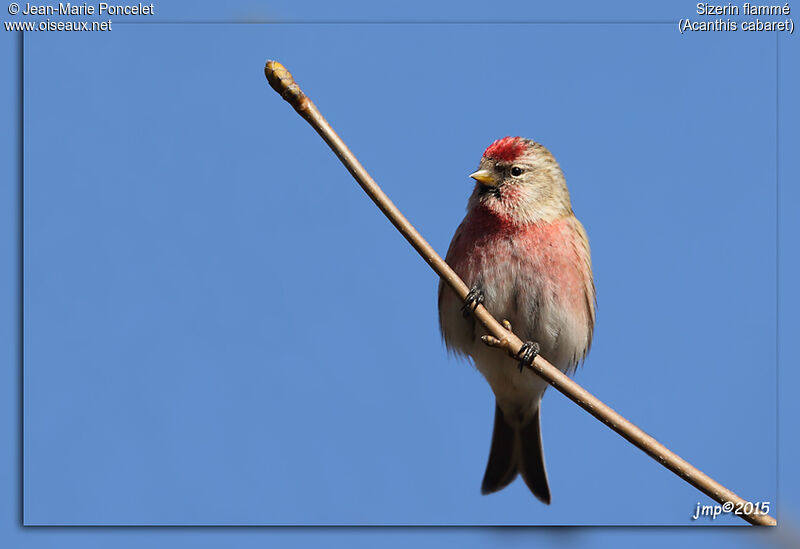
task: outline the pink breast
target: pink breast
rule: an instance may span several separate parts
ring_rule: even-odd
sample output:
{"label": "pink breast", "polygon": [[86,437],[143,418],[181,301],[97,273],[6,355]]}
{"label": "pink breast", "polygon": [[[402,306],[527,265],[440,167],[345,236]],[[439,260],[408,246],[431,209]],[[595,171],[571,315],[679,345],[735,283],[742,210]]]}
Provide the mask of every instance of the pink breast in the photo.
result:
{"label": "pink breast", "polygon": [[517,283],[535,285],[539,292],[545,292],[563,304],[580,312],[585,306],[585,278],[581,268],[585,263],[579,254],[584,252],[572,223],[573,217],[562,218],[552,222],[517,225],[482,208],[477,208],[466,218],[447,260],[470,287],[477,279],[488,285],[508,283],[513,276]]}

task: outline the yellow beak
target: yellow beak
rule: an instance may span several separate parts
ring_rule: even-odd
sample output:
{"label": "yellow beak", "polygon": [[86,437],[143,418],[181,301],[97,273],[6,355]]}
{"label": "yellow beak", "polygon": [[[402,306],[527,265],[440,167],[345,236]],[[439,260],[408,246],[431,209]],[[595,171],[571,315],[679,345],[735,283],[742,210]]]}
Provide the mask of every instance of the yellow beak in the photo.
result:
{"label": "yellow beak", "polygon": [[472,178],[484,185],[492,186],[496,186],[497,182],[493,173],[486,169],[482,169],[475,172],[468,176]]}

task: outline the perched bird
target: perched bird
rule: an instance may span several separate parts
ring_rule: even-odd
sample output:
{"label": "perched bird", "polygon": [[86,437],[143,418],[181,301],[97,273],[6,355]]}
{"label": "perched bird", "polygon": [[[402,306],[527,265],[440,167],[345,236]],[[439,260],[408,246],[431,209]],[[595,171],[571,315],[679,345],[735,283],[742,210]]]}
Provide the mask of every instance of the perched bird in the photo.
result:
{"label": "perched bird", "polygon": [[540,427],[540,403],[547,384],[533,372],[519,364],[519,360],[484,344],[481,337],[485,332],[472,316],[471,309],[481,302],[495,318],[506,320],[521,339],[526,340],[524,362],[531,362],[537,352],[559,369],[569,374],[583,361],[591,345],[595,315],[595,293],[588,240],[584,228],[574,215],[563,173],[552,154],[542,144],[520,137],[505,137],[494,142],[485,150],[477,171],[469,176],[477,181],[467,206],[467,214],[455,233],[445,260],[471,289],[465,304],[445,283],[439,286],[439,316],[442,335],[449,350],[471,357],[476,367],[486,378],[496,398],[494,427],[489,458],[482,484],[483,495],[499,491],[513,481],[519,472],[533,494],[544,503],[550,503],[550,494],[542,447]]}

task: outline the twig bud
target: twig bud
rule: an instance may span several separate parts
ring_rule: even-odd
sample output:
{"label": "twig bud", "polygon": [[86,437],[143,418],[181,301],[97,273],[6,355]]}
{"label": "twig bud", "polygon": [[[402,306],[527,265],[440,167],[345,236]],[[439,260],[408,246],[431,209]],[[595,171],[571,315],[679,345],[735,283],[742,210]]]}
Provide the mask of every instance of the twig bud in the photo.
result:
{"label": "twig bud", "polygon": [[295,109],[300,110],[301,104],[306,97],[294,80],[290,72],[280,63],[269,59],[266,64],[264,71],[267,79],[270,85],[281,97],[292,105]]}

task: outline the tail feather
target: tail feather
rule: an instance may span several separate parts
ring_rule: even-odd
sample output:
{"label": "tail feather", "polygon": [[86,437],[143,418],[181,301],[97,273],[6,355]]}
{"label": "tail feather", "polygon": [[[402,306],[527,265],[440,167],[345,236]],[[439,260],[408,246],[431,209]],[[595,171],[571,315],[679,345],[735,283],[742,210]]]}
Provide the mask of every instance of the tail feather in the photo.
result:
{"label": "tail feather", "polygon": [[520,473],[528,487],[535,496],[545,504],[550,504],[551,499],[544,459],[540,425],[540,412],[538,408],[530,421],[520,429],[519,436],[521,454],[518,466]]}
{"label": "tail feather", "polygon": [[544,460],[540,426],[540,414],[538,409],[529,422],[518,428],[512,427],[506,420],[500,407],[496,405],[494,428],[490,454],[481,490],[484,495],[496,492],[504,488],[514,480],[519,472],[532,494],[548,505],[551,500]]}
{"label": "tail feather", "polygon": [[482,484],[481,492],[485,495],[499,491],[512,482],[517,476],[517,471],[515,451],[516,447],[516,434],[514,430],[506,421],[500,407],[496,405],[494,426],[490,454]]}

